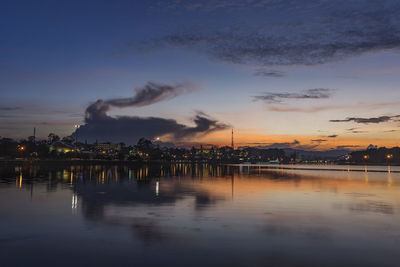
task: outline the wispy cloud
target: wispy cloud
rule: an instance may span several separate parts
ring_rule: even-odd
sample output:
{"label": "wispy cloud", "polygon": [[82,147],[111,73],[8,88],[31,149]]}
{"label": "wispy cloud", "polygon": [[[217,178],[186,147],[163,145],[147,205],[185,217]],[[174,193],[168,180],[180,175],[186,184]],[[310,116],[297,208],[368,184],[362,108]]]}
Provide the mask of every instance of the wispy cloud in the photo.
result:
{"label": "wispy cloud", "polygon": [[260,142],[254,143],[248,143],[248,145],[257,146],[255,147],[262,148],[269,148],[286,149],[290,148],[294,149],[305,150],[313,150],[317,148],[320,144],[321,143],[313,144],[301,144],[300,141],[299,141],[295,139],[291,142],[285,142],[265,143]]}
{"label": "wispy cloud", "polygon": [[141,87],[135,88],[135,96],[128,98],[121,98],[109,99],[103,103],[117,107],[132,107],[134,106],[139,107],[153,104],[162,101],[168,100],[180,95],[194,90],[194,86],[187,83],[183,83],[172,85],[161,84],[153,82],[148,82],[145,86]]}
{"label": "wispy cloud", "polygon": [[264,101],[264,102],[272,104],[277,103],[281,103],[285,101],[285,100],[294,99],[326,99],[330,97],[332,93],[333,89],[321,88],[316,88],[314,89],[310,89],[302,91],[304,92],[298,93],[291,93],[287,92],[281,93],[277,93],[267,92],[263,94],[255,96],[253,96],[253,100],[257,101],[258,100]]}
{"label": "wispy cloud", "polygon": [[255,76],[259,76],[269,78],[280,78],[286,76],[284,72],[276,70],[271,70],[261,69],[257,69],[254,74]]}
{"label": "wispy cloud", "polygon": [[[207,12],[215,11],[221,9],[225,10],[230,9],[238,9],[240,10],[250,8],[259,8],[268,6],[268,4],[272,2],[268,0],[256,0],[252,1],[244,0],[221,0],[217,1],[213,0],[206,0],[202,1],[192,0],[174,0],[166,1],[164,0],[157,3],[158,7],[173,9],[175,10],[180,9],[188,11],[193,11],[191,10]],[[281,4],[279,3],[283,1],[277,1],[273,1],[277,4]]]}
{"label": "wispy cloud", "polygon": [[306,108],[287,106],[278,106],[272,105],[267,107],[269,111],[278,112],[283,112],[306,113],[312,113],[328,111],[333,110],[371,110],[375,110],[383,108],[392,107],[397,107],[400,103],[399,101],[395,101],[391,102],[385,102],[369,103],[361,102],[349,105],[331,105],[317,106]]}
{"label": "wispy cloud", "polygon": [[0,106],[0,111],[10,111],[21,110],[22,108],[23,107],[15,106]]}
{"label": "wispy cloud", "polygon": [[329,141],[326,139],[313,139],[310,141],[315,142],[320,142],[318,143]]}
{"label": "wispy cloud", "polygon": [[[363,133],[367,133],[370,131],[359,129],[361,128],[348,128],[350,129],[346,129],[344,130],[350,133],[358,134]],[[373,132],[382,133],[392,133],[400,131],[397,129],[385,130],[381,130],[377,129]]]}
{"label": "wispy cloud", "polygon": [[135,94],[133,97],[119,98],[104,100],[100,99],[88,106],[86,110],[86,117],[93,120],[92,116],[107,116],[106,114],[110,109],[112,107],[117,107],[121,108],[126,107],[140,107],[149,105],[154,104],[161,101],[169,100],[183,94],[194,90],[194,86],[190,84],[184,83],[173,85],[160,84],[153,82],[148,82],[145,86],[141,87],[134,88]]}
{"label": "wispy cloud", "polygon": [[330,120],[330,122],[353,122],[363,124],[375,124],[387,122],[391,121],[396,118],[399,118],[400,116],[400,115],[397,115],[393,116],[383,116],[366,118],[358,117],[349,117],[345,119],[339,120]]}
{"label": "wispy cloud", "polygon": [[277,106],[270,106],[269,105],[268,110],[273,112],[294,113],[313,113],[326,111],[331,110],[340,110],[348,108],[345,106],[320,106],[308,108],[293,107]]}
{"label": "wispy cloud", "polygon": [[356,134],[363,133],[368,133],[368,131],[362,130],[358,130],[361,128],[348,128],[350,129],[345,129],[347,132]]}
{"label": "wispy cloud", "polygon": [[184,48],[206,54],[213,59],[240,64],[269,65],[312,65],[330,62],[365,53],[400,48],[400,20],[399,16],[400,2],[396,0],[374,1],[349,1],[345,0],[329,1],[310,0],[306,1],[277,0],[273,1],[248,1],[244,0],[216,1],[210,0],[205,2],[191,1],[168,2],[167,6],[176,9],[217,12],[221,16],[225,16],[227,10],[239,15],[244,10],[249,14],[256,14],[261,10],[264,17],[257,17],[254,24],[249,21],[238,25],[233,22],[230,26],[224,19],[219,23],[215,23],[214,27],[199,26],[187,30],[174,32],[142,43],[142,47],[165,48]]}
{"label": "wispy cloud", "polygon": [[361,146],[357,145],[342,145],[335,147],[338,149],[354,149],[361,148]]}

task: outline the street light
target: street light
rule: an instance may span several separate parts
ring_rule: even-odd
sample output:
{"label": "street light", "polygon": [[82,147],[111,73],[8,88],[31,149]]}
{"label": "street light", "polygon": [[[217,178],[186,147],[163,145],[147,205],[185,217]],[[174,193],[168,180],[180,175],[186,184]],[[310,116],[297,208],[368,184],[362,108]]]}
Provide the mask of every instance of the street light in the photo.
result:
{"label": "street light", "polygon": [[77,131],[80,127],[80,125],[76,125],[78,124],[74,125],[75,130],[76,128],[75,133],[75,151],[77,147],[77,137],[78,139]]}
{"label": "street light", "polygon": [[363,160],[365,164],[365,172],[367,172],[367,167],[366,162],[369,158],[369,155],[364,155],[363,158]]}
{"label": "street light", "polygon": [[393,157],[393,154],[387,154],[386,157],[387,161],[387,165],[390,165],[390,161]]}
{"label": "street light", "polygon": [[80,125],[74,125],[75,130],[76,128],[75,133],[75,141],[77,144],[77,131],[80,127]]}

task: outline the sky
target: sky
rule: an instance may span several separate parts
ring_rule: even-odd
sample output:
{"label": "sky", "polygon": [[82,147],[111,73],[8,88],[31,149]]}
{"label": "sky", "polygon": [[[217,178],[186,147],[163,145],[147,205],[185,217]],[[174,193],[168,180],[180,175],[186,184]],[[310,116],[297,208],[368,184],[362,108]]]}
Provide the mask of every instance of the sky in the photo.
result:
{"label": "sky", "polygon": [[320,150],[333,149],[362,149],[371,144],[390,147],[399,146],[400,116],[400,52],[400,1],[336,0],[238,0],[89,1],[9,1],[5,0],[0,11],[0,137],[26,138],[32,134],[35,126],[38,138],[46,138],[51,131],[61,136],[74,134],[81,140],[135,143],[141,137],[187,146],[203,144],[230,145],[230,132],[234,129],[236,146],[284,147]]}

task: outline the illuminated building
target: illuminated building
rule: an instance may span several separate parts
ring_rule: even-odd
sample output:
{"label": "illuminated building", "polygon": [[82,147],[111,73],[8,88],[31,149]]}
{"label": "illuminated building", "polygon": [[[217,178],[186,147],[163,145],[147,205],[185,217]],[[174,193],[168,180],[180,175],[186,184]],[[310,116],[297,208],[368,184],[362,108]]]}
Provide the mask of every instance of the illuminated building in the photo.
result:
{"label": "illuminated building", "polygon": [[50,145],[49,150],[51,152],[56,151],[58,153],[65,153],[74,152],[75,150],[74,146],[67,144],[61,141],[56,141]]}

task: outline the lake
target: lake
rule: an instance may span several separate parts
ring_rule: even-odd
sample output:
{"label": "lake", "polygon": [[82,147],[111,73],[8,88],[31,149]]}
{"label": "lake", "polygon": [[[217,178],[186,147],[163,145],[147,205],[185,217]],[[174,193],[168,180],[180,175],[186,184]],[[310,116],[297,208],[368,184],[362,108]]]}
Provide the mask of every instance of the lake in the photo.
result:
{"label": "lake", "polygon": [[322,165],[312,170],[273,168],[266,166],[223,166],[178,164],[169,166],[73,165],[47,166],[43,164],[20,166],[0,166],[0,266],[280,266],[400,266],[400,172],[384,172],[385,168],[376,167],[383,172],[368,171],[375,169],[369,166],[367,171],[334,170]]}

